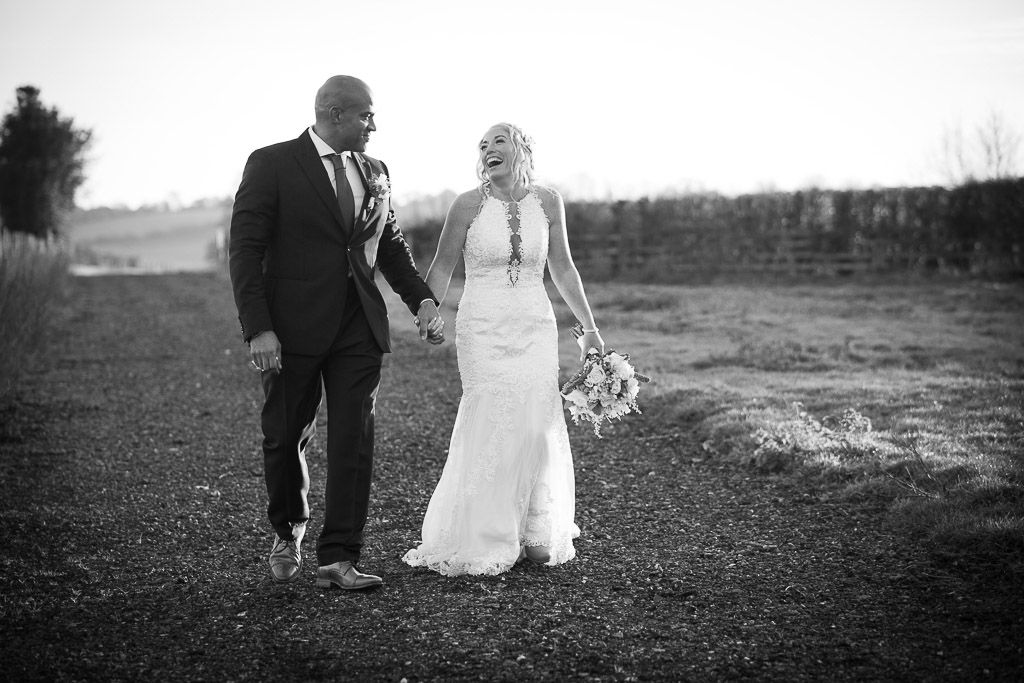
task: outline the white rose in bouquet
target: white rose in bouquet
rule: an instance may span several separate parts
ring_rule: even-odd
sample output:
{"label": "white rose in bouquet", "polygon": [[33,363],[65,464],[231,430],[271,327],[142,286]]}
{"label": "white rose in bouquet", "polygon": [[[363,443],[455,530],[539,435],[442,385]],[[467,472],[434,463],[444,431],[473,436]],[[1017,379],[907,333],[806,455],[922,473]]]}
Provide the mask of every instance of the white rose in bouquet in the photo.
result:
{"label": "white rose in bouquet", "polygon": [[634,375],[634,370],[625,357],[613,351],[604,358],[609,365],[614,377],[621,380],[626,380]]}
{"label": "white rose in bouquet", "polygon": [[599,364],[595,364],[591,369],[586,378],[586,383],[595,387],[601,385],[607,378],[603,369]]}
{"label": "white rose in bouquet", "polygon": [[639,390],[639,383],[635,377],[630,377],[626,383],[626,392],[629,399],[635,399],[638,394]]}
{"label": "white rose in bouquet", "polygon": [[588,396],[582,391],[578,389],[575,389],[564,397],[571,403],[575,405],[585,407],[588,403]]}

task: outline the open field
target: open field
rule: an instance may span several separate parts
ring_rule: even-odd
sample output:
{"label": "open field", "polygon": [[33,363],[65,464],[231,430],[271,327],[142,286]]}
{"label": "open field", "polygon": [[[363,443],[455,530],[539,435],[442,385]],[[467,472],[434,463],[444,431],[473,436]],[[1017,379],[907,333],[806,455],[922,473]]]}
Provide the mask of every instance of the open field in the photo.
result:
{"label": "open field", "polygon": [[[360,595],[315,590],[308,542],[301,581],[284,587],[270,582],[258,429],[257,376],[246,368],[226,278],[212,274],[78,278],[39,366],[0,410],[0,527],[8,545],[0,570],[5,676],[15,679],[324,680],[1019,680],[1024,670],[1024,592],[1020,458],[1022,396],[1021,287],[964,282],[925,282],[901,286],[683,287],[595,284],[588,287],[605,339],[657,379],[640,394],[645,415],[625,420],[597,440],[583,427],[570,427],[577,479],[578,558],[561,568],[518,566],[503,577],[447,579],[403,565],[398,558],[416,542],[423,512],[442,465],[459,394],[453,346],[431,347],[415,340],[406,310],[393,308],[396,353],[388,357],[378,407],[378,450],[364,567],[386,577],[383,590]],[[312,538],[318,533],[325,466],[319,441],[310,454]],[[573,340],[562,334],[563,372],[575,367]]]}
{"label": "open field", "polygon": [[[75,213],[67,232],[70,242],[84,250],[83,256],[94,257],[104,265],[131,265],[132,270],[155,272],[196,271],[208,270],[217,266],[211,259],[211,248],[218,238],[219,230],[226,238],[231,216],[231,199],[223,200],[209,200],[206,204],[173,210],[141,209],[134,211],[123,209],[97,209]],[[423,216],[444,215],[452,197],[450,192],[434,197],[423,198],[406,203],[400,210],[403,226],[415,224],[424,220]],[[92,272],[87,268],[82,268],[82,272]]]}
{"label": "open field", "polygon": [[115,262],[130,263],[143,270],[158,271],[188,271],[207,270],[211,267],[209,249],[216,239],[218,230],[226,230],[229,223],[230,206],[196,206],[174,211],[103,212],[97,211],[78,215],[68,231],[71,243],[104,257],[111,257]]}
{"label": "open field", "polygon": [[[916,279],[901,283],[837,282],[795,285],[664,286],[593,282],[587,289],[607,346],[630,353],[638,367],[657,378],[644,392],[659,399],[660,411],[646,419],[672,424],[701,443],[700,458],[735,460],[765,472],[812,473],[839,486],[832,494],[840,498],[868,498],[891,505],[893,519],[932,540],[934,552],[969,565],[979,561],[996,572],[1011,571],[1024,577],[1024,288],[1018,284]],[[573,317],[550,286],[561,328],[568,329]],[[563,343],[561,367],[574,368],[576,350]],[[460,291],[456,284],[449,298],[456,302]]]}
{"label": "open field", "polygon": [[866,497],[892,502],[895,518],[936,543],[934,550],[965,562],[996,560],[995,570],[1024,574],[1024,288],[1018,285],[961,281],[919,281],[902,284],[832,284],[766,287],[728,286],[678,288],[605,284],[593,287],[593,301],[609,344],[628,351],[658,379],[651,395],[669,397],[667,411],[651,418],[692,424],[706,457],[735,459],[767,471],[804,470],[843,484],[837,497]]}

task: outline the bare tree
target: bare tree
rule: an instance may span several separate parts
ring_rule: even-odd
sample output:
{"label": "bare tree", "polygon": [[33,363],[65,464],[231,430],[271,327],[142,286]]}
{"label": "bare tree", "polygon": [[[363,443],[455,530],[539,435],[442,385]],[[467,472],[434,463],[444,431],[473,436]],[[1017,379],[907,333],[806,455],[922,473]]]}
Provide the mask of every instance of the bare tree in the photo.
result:
{"label": "bare tree", "polygon": [[975,180],[973,164],[968,157],[967,146],[965,142],[962,124],[958,122],[955,126],[947,127],[943,133],[940,163],[943,174],[950,185],[958,185]]}
{"label": "bare tree", "polygon": [[1000,112],[992,111],[984,123],[976,126],[973,137],[966,136],[961,123],[946,129],[943,136],[940,163],[943,173],[949,183],[955,185],[979,181],[1010,178],[1021,175],[1018,162],[1021,137],[1006,121]]}
{"label": "bare tree", "polygon": [[1001,114],[993,111],[986,122],[977,128],[977,134],[981,149],[983,153],[984,170],[988,178],[999,179],[1017,176],[1017,158],[1021,141],[1020,135],[1008,126]]}

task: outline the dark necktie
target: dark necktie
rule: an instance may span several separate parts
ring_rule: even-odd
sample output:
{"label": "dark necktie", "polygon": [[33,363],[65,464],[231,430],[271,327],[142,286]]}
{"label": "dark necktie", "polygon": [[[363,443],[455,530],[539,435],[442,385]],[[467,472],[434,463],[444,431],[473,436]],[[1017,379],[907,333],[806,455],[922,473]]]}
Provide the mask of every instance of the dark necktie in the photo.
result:
{"label": "dark necktie", "polygon": [[343,156],[339,154],[334,154],[330,157],[334,168],[338,202],[343,220],[343,224],[347,233],[351,234],[353,228],[355,208],[354,203],[354,199],[345,168],[345,160]]}

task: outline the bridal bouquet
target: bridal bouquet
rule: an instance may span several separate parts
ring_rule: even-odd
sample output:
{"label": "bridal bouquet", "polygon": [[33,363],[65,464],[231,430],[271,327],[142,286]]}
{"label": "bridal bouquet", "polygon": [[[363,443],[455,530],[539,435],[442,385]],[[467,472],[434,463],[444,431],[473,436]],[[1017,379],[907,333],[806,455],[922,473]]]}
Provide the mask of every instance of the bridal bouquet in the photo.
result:
{"label": "bridal bouquet", "polygon": [[[636,400],[640,384],[649,382],[650,378],[637,372],[629,362],[630,356],[610,350],[602,355],[595,349],[589,349],[579,372],[563,385],[561,393],[565,397],[574,425],[583,421],[592,422],[595,435],[601,438],[600,429],[602,422],[620,418],[632,412],[641,413]],[[578,323],[570,330],[577,340],[583,335],[582,326]]]}

